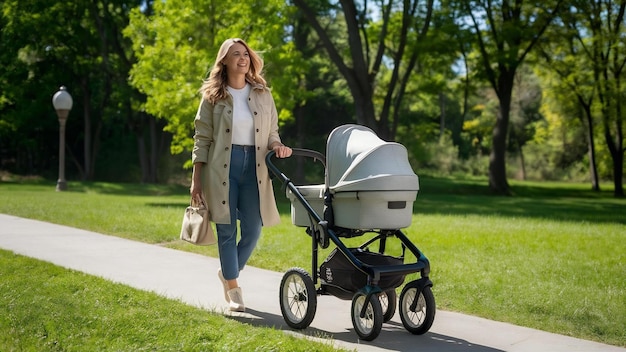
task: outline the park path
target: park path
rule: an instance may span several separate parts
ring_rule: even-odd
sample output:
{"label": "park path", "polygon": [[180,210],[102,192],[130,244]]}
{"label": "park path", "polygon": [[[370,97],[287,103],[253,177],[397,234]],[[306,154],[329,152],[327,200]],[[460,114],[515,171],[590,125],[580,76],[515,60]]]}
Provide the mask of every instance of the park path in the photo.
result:
{"label": "park path", "polygon": [[290,329],[283,320],[278,302],[278,291],[283,274],[247,266],[240,278],[246,304],[246,313],[229,313],[224,301],[221,286],[216,274],[220,262],[214,258],[59,225],[7,215],[0,213],[0,248],[123,284],[139,289],[149,291],[196,306],[227,314],[240,321],[256,325],[272,327],[298,335],[330,337],[335,346],[359,351],[482,352],[508,351],[513,352],[626,352],[625,348],[617,347],[545,332],[447,311],[437,311],[435,321],[430,331],[422,336],[412,335],[404,329],[397,313],[391,321],[383,325],[383,332],[372,342],[360,341],[353,329],[350,317],[350,301],[343,301],[331,296],[319,296],[316,316],[310,327],[303,331],[297,332]]}

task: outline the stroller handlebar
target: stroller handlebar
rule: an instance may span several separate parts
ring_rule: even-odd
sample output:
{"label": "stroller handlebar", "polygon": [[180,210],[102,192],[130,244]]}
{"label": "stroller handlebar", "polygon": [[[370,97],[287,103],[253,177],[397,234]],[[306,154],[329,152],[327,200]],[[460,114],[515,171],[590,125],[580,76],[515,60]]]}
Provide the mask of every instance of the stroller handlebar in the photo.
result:
{"label": "stroller handlebar", "polygon": [[[323,165],[325,170],[326,166],[326,160],[325,156],[321,153],[313,150],[298,148],[292,148],[292,156],[299,156],[311,158],[315,161],[320,161]],[[275,151],[269,151],[266,155],[266,164],[269,169],[275,176],[280,178],[283,183],[289,181],[289,178],[284,175],[278,168],[274,163],[273,160],[277,159]]]}

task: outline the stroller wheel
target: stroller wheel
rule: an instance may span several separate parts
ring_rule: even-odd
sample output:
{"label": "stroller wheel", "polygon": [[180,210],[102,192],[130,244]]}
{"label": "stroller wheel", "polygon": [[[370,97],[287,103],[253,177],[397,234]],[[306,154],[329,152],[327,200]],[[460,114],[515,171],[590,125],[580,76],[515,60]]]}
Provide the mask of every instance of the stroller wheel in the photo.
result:
{"label": "stroller wheel", "polygon": [[389,289],[379,294],[379,298],[381,305],[383,313],[383,322],[387,322],[391,320],[394,315],[396,311],[397,303],[397,294],[395,289]]}
{"label": "stroller wheel", "polygon": [[407,284],[403,289],[400,296],[400,304],[399,311],[402,323],[409,332],[420,335],[426,333],[431,327],[433,323],[436,309],[434,296],[430,287],[428,286],[421,288],[417,280]]}
{"label": "stroller wheel", "polygon": [[311,276],[303,268],[292,268],[285,273],[280,284],[280,295],[279,299],[281,311],[284,319],[289,326],[295,329],[305,329],[310,325],[316,313],[317,301],[317,293]]}
{"label": "stroller wheel", "polygon": [[381,332],[383,321],[383,314],[380,301],[377,295],[372,295],[369,300],[369,302],[366,302],[367,296],[364,292],[357,292],[352,299],[352,306],[351,310],[352,322],[356,332],[362,340],[370,341],[374,340]]}

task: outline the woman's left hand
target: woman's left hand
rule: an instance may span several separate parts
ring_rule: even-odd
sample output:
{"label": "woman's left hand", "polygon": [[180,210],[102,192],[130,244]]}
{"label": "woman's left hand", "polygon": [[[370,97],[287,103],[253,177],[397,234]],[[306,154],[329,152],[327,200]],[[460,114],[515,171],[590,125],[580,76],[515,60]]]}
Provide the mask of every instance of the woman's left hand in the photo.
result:
{"label": "woman's left hand", "polygon": [[286,146],[283,145],[273,146],[273,150],[278,158],[286,158],[292,155],[292,149]]}

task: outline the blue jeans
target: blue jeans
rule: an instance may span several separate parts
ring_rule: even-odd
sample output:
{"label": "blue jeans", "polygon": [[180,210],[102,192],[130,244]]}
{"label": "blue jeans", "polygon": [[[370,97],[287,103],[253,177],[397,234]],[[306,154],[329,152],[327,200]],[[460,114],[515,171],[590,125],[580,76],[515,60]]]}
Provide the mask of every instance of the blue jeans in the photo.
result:
{"label": "blue jeans", "polygon": [[[226,280],[230,280],[238,278],[240,270],[244,268],[256,245],[261,233],[262,221],[260,213],[260,204],[256,173],[256,164],[254,147],[232,145],[229,179],[230,224],[216,224],[218,238],[219,256],[223,275]],[[237,220],[239,220],[241,233],[239,242],[237,242]]]}

